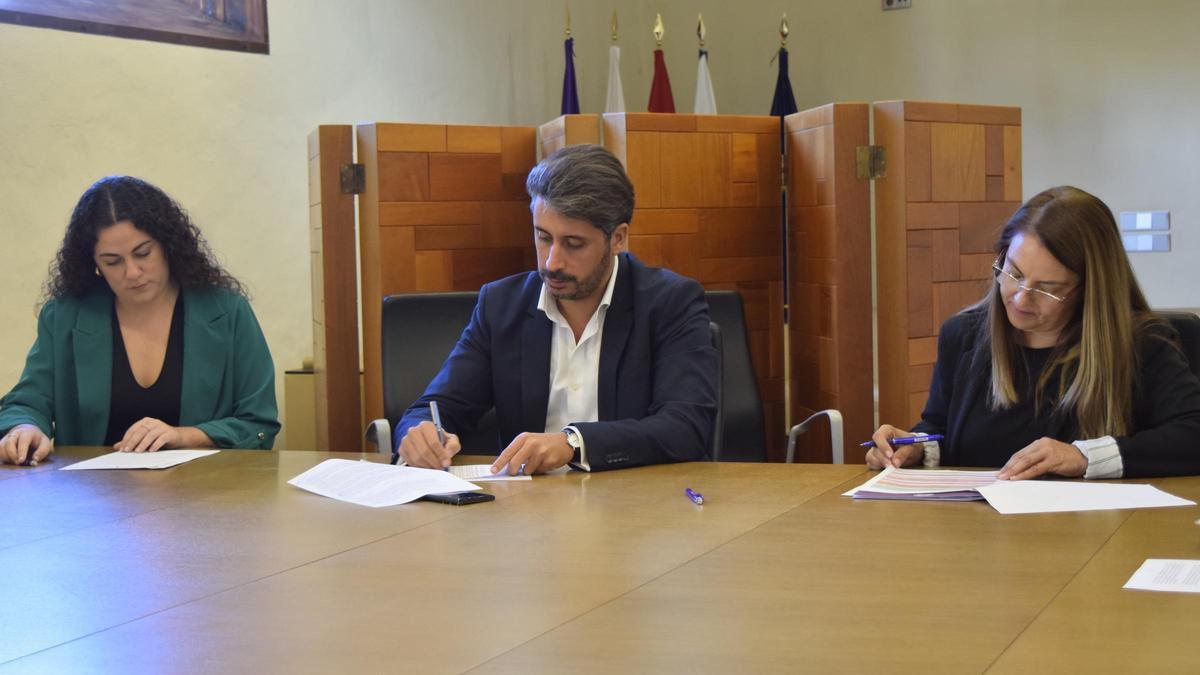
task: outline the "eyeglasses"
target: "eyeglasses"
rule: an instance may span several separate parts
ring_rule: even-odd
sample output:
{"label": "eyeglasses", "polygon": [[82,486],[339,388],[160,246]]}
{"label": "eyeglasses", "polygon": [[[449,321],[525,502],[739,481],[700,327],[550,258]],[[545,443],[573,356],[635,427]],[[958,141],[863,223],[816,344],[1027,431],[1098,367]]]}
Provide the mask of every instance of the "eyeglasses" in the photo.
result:
{"label": "eyeglasses", "polygon": [[996,274],[997,282],[1003,286],[1006,282],[1010,282],[1017,290],[1027,293],[1032,293],[1035,299],[1041,296],[1059,303],[1064,303],[1068,294],[1060,296],[1038,288],[1026,286],[1022,280],[1004,269],[997,263],[993,263],[992,268]]}

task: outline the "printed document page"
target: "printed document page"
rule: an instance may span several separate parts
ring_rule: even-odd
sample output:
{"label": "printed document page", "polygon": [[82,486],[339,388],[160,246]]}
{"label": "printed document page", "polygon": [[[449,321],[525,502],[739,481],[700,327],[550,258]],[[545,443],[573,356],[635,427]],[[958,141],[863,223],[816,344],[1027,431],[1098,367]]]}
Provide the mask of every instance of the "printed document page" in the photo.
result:
{"label": "printed document page", "polygon": [[532,476],[526,475],[511,476],[506,473],[492,473],[490,464],[453,465],[448,468],[450,473],[465,480],[478,482],[495,481],[512,481],[531,480]]}
{"label": "printed document page", "polygon": [[1123,588],[1130,589],[1175,592],[1200,593],[1200,560],[1168,559],[1147,559],[1126,583]]}
{"label": "printed document page", "polygon": [[370,462],[344,459],[329,459],[288,481],[292,485],[311,492],[338,500],[375,508],[406,503],[427,495],[477,490],[478,486],[442,470],[395,466]]}
{"label": "printed document page", "polygon": [[160,469],[167,468],[203,457],[218,453],[220,450],[182,450],[162,450],[155,452],[114,452],[63,467],[59,470],[133,469]]}
{"label": "printed document page", "polygon": [[1148,484],[1091,483],[1043,480],[1023,480],[1019,481],[1000,481],[977,489],[995,509],[1003,514],[1018,514],[1179,506],[1194,506],[1195,502],[1177,497]]}

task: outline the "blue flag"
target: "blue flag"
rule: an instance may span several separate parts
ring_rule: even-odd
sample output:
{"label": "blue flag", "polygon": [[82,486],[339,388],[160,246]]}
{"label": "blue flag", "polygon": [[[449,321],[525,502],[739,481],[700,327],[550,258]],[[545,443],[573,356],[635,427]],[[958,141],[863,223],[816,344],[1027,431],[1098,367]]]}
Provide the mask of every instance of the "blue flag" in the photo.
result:
{"label": "blue flag", "polygon": [[579,114],[580,111],[574,65],[573,38],[567,38],[564,43],[565,53],[565,67],[562,92],[561,114]]}
{"label": "blue flag", "polygon": [[779,67],[777,81],[770,113],[773,116],[785,116],[797,112],[798,110],[790,82],[788,71],[788,53],[786,48],[781,47],[778,54],[779,60]]}

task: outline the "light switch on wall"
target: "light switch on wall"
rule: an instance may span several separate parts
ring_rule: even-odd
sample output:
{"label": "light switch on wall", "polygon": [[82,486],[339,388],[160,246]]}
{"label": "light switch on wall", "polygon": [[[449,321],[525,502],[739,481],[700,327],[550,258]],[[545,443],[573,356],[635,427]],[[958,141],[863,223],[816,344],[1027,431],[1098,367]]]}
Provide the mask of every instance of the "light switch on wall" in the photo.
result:
{"label": "light switch on wall", "polygon": [[1140,211],[1138,212],[1121,212],[1119,222],[1122,231],[1136,230],[1170,230],[1170,219],[1168,211]]}
{"label": "light switch on wall", "polygon": [[1119,217],[1119,225],[1122,232],[1122,238],[1125,250],[1129,252],[1170,252],[1170,218],[1168,210],[1154,211],[1120,212]]}
{"label": "light switch on wall", "polygon": [[1170,233],[1163,234],[1123,234],[1122,238],[1125,250],[1129,252],[1166,252],[1170,251]]}

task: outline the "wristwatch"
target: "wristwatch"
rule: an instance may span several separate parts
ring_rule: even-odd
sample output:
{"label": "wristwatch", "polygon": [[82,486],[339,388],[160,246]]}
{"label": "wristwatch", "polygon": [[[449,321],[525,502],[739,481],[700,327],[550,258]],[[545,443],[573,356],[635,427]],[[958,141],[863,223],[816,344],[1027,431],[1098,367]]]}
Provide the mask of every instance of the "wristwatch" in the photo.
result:
{"label": "wristwatch", "polygon": [[577,463],[581,461],[581,451],[583,444],[582,439],[575,429],[570,427],[566,427],[561,430],[565,433],[567,442],[573,451],[571,462]]}

